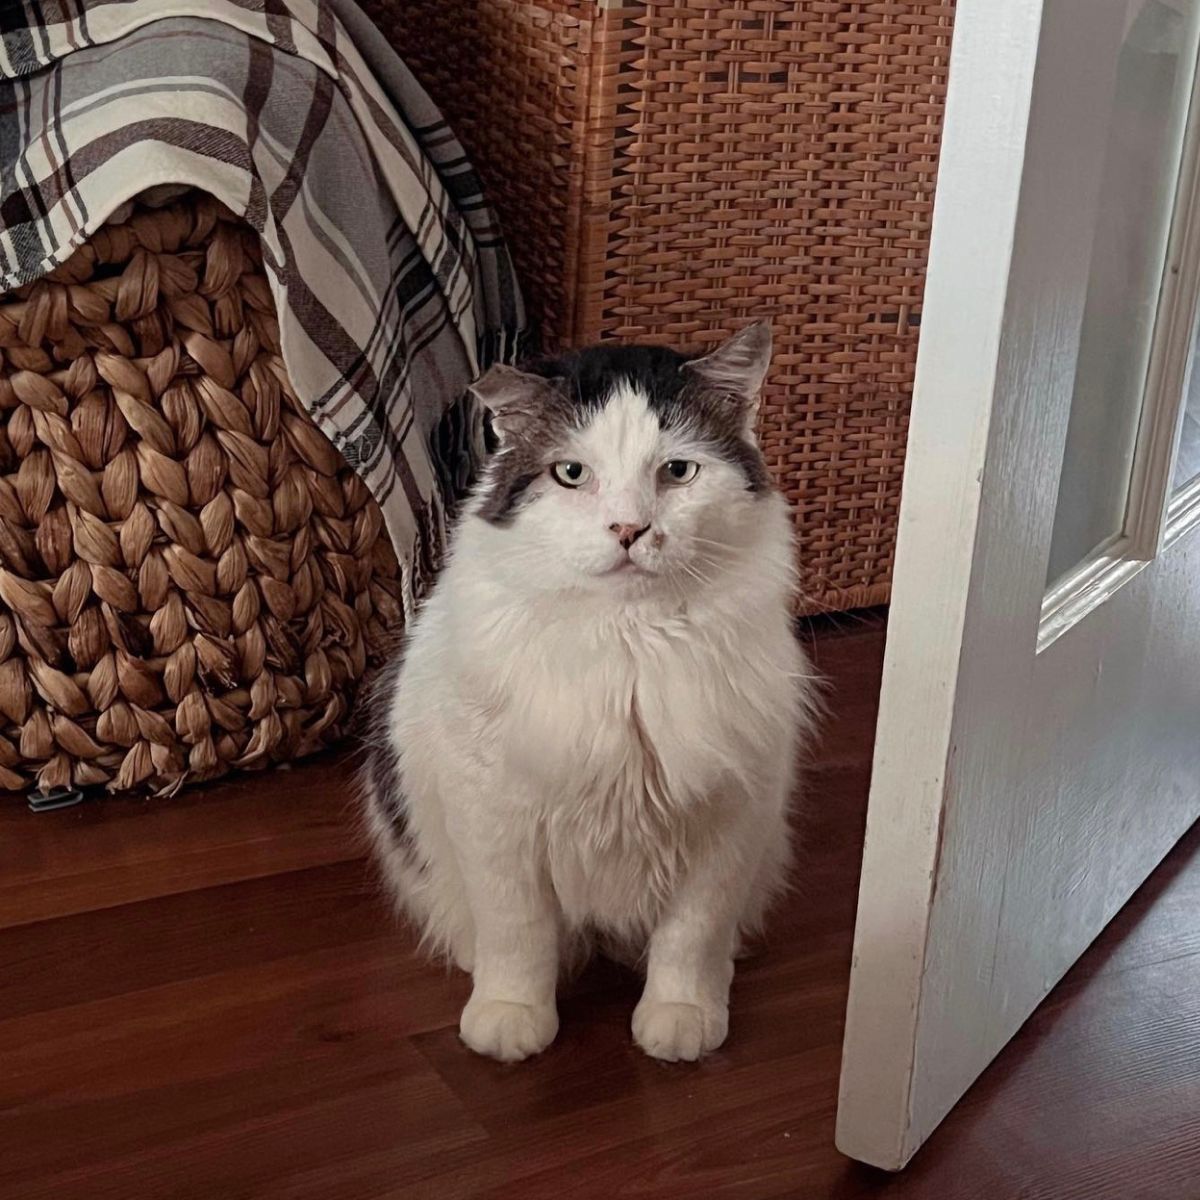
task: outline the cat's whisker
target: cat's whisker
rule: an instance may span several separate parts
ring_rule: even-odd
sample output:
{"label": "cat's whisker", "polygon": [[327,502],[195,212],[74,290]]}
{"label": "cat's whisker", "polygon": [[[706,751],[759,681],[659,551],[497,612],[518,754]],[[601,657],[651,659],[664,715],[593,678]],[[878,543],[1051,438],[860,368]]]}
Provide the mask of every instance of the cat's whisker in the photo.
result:
{"label": "cat's whisker", "polygon": [[701,572],[694,562],[691,563],[685,562],[680,564],[687,574],[688,574],[699,582],[705,584],[710,584],[714,581],[712,577]]}

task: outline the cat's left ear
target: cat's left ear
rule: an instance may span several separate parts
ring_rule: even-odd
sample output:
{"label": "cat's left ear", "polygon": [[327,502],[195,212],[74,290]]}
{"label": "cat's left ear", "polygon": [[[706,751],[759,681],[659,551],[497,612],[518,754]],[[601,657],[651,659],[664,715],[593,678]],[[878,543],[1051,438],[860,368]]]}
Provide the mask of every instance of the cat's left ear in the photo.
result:
{"label": "cat's left ear", "polygon": [[762,386],[769,368],[772,348],[771,325],[765,321],[759,321],[737,332],[709,354],[685,363],[682,370],[697,376],[713,389],[729,395],[744,405],[747,424],[753,426]]}

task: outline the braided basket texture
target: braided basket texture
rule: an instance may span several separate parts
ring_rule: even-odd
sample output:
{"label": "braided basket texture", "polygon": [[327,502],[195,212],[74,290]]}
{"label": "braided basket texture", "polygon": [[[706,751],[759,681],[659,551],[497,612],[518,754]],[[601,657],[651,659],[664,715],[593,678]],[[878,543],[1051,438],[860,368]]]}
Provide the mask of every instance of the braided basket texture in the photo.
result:
{"label": "braided basket texture", "polygon": [[399,569],[376,502],[296,402],[280,353],[277,322],[255,235],[212,199],[193,193],[164,208],[135,207],[122,223],[109,223],[52,274],[0,299],[0,787],[104,786],[170,793],[183,783],[299,758],[329,743],[345,730],[357,681],[402,623]]}
{"label": "braided basket texture", "polygon": [[811,611],[881,603],[888,598],[954,11],[947,0],[362,0],[457,129],[499,212],[535,319],[550,346],[611,338],[653,340],[703,349],[755,317],[771,318],[776,338],[775,366],[764,393],[760,436],[775,478],[795,509],[805,607]]}

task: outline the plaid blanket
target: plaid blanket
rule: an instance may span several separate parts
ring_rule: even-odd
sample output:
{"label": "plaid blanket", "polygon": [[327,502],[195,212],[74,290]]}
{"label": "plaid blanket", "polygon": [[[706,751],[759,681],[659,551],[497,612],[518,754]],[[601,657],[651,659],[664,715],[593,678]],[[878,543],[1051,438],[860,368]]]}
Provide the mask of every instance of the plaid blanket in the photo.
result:
{"label": "plaid blanket", "polygon": [[211,193],[258,230],[280,320],[283,353],[297,394],[314,419],[378,498],[404,569],[408,605],[419,588],[422,559],[437,557],[454,457],[476,441],[469,421],[447,440],[443,418],[483,365],[512,354],[524,323],[521,300],[503,241],[462,149],[418,83],[350,0],[73,0],[0,0],[0,291],[35,279],[59,264],[135,195],[159,185],[193,186]]}

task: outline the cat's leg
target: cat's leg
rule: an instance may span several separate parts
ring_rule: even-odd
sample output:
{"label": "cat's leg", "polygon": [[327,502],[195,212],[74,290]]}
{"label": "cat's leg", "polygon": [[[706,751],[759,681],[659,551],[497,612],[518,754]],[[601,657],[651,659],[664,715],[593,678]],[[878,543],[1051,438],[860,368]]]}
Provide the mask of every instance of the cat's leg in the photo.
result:
{"label": "cat's leg", "polygon": [[780,808],[778,815],[746,815],[739,828],[712,840],[694,856],[650,935],[645,988],[633,1015],[632,1030],[636,1042],[648,1055],[668,1061],[693,1061],[724,1043],[728,1028],[728,1000],[740,925],[758,900],[759,870],[769,838],[787,838],[786,825]]}
{"label": "cat's leg", "polygon": [[475,930],[472,994],[460,1018],[460,1037],[474,1051],[505,1061],[517,1061],[544,1050],[556,1036],[558,1025],[556,1006],[560,920],[557,904],[538,850],[531,818],[525,812],[497,811],[486,802],[460,813],[452,830]]}

